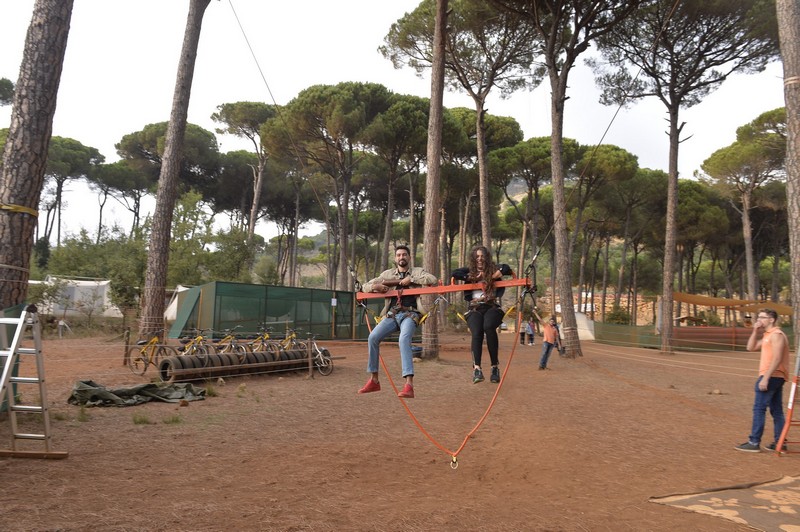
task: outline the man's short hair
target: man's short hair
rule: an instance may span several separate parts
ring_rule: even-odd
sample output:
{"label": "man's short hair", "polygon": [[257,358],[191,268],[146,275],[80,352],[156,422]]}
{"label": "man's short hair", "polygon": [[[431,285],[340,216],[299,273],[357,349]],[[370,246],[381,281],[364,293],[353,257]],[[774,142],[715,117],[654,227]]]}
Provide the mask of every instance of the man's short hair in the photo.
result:
{"label": "man's short hair", "polygon": [[395,253],[399,250],[405,250],[410,256],[410,250],[408,246],[404,244],[402,244],[395,247]]}
{"label": "man's short hair", "polygon": [[769,308],[764,308],[766,309],[761,309],[759,312],[769,315],[773,320],[777,321],[778,317],[778,313],[774,310]]}

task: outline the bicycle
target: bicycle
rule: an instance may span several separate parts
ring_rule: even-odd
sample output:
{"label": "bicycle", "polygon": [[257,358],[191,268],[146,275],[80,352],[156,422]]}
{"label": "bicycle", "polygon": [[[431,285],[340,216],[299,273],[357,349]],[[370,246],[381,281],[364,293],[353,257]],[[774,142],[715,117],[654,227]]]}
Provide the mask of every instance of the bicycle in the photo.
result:
{"label": "bicycle", "polygon": [[305,350],[307,347],[306,343],[298,340],[297,331],[294,329],[288,329],[288,332],[283,339],[278,340],[277,343],[278,347],[282,350]]}
{"label": "bicycle", "polygon": [[269,327],[266,327],[266,323],[259,326],[259,335],[247,344],[247,348],[252,352],[273,352],[278,350],[275,340],[272,340],[270,334],[273,330]]}
{"label": "bicycle", "polygon": [[187,338],[185,337],[180,339],[180,341],[183,345],[178,348],[178,353],[185,356],[192,355],[195,355],[204,368],[206,364],[209,351],[209,345],[204,332],[211,330],[209,329],[193,329],[194,337]]}
{"label": "bicycle", "polygon": [[216,353],[217,354],[235,354],[240,364],[246,361],[247,349],[238,342],[238,338],[232,333],[242,326],[237,324],[234,328],[224,330],[225,336],[214,344],[212,346]]}
{"label": "bicycle", "polygon": [[311,336],[310,341],[314,365],[320,374],[324,376],[330,375],[333,370],[333,362],[329,351],[325,348],[318,345],[316,341],[316,336]]}
{"label": "bicycle", "polygon": [[150,365],[158,367],[161,360],[169,356],[169,351],[167,347],[161,344],[159,336],[155,335],[149,341],[139,340],[136,345],[130,347],[128,351],[126,360],[129,368],[134,375],[144,375]]}

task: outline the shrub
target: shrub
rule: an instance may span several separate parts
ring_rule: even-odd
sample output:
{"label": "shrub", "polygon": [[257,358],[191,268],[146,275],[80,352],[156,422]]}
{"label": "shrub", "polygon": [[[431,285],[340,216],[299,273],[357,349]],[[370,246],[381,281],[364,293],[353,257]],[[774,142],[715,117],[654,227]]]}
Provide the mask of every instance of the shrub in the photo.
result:
{"label": "shrub", "polygon": [[606,314],[605,318],[605,322],[613,324],[628,325],[631,323],[631,318],[630,313],[618,306],[615,306],[611,311]]}

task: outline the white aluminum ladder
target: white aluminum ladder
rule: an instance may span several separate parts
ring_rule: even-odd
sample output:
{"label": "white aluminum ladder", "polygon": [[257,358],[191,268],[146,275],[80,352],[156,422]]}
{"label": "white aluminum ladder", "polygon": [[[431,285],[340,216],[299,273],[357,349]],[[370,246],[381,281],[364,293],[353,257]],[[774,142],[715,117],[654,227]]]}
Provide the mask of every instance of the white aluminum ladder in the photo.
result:
{"label": "white aluminum ladder", "polygon": [[[5,398],[11,430],[11,448],[6,450],[0,449],[0,457],[54,458],[58,459],[67,457],[69,453],[52,451],[52,439],[45,381],[44,364],[41,340],[41,329],[35,305],[30,305],[16,318],[5,318],[0,311],[0,384],[0,402]],[[17,415],[32,414],[41,419],[42,433],[25,433],[20,431]],[[36,376],[17,377],[15,370],[24,359],[32,356],[35,361]],[[23,404],[22,397],[34,398],[36,393],[32,390],[28,393],[15,393],[18,385],[37,385],[39,404]],[[41,441],[44,445],[44,451],[22,450],[19,445],[20,440]],[[8,326],[16,327],[13,338],[9,341],[7,332]],[[32,339],[33,347],[23,347],[23,344],[29,344]]]}

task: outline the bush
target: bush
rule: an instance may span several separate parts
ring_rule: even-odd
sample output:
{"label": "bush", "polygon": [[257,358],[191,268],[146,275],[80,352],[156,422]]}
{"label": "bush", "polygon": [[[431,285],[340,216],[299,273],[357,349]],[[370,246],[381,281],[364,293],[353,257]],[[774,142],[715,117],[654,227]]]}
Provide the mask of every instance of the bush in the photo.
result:
{"label": "bush", "polygon": [[631,318],[630,313],[618,306],[615,306],[610,312],[606,314],[605,319],[605,323],[624,325],[629,325],[631,322]]}
{"label": "bush", "polygon": [[702,311],[698,313],[698,318],[702,319],[704,325],[713,326],[720,326],[722,323],[720,318],[717,313],[709,311]]}

